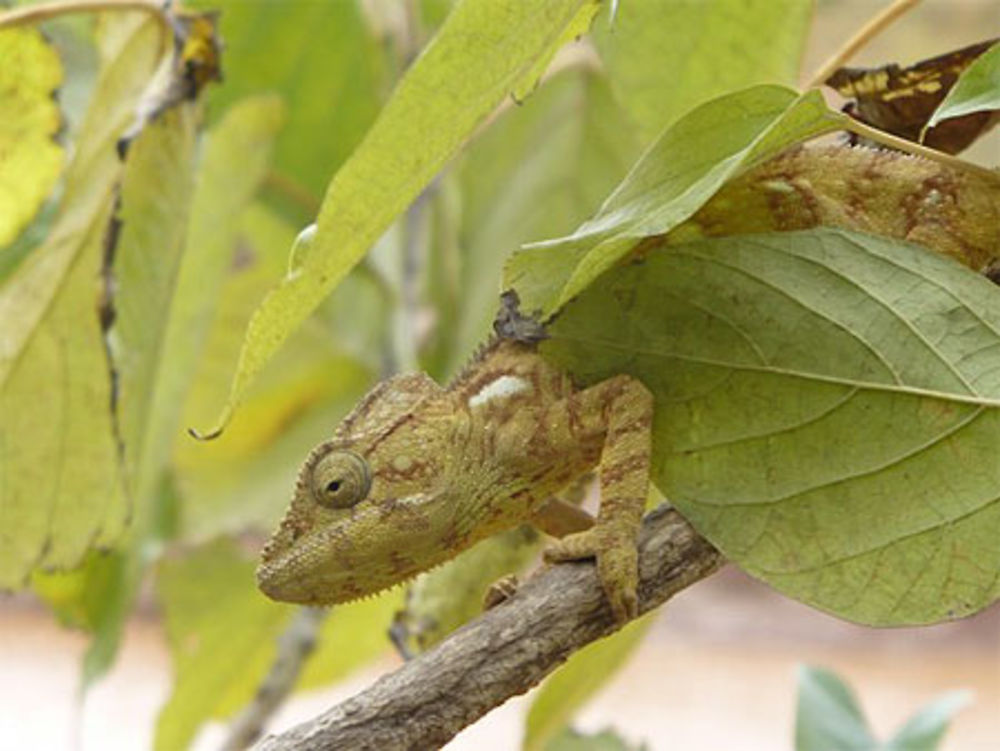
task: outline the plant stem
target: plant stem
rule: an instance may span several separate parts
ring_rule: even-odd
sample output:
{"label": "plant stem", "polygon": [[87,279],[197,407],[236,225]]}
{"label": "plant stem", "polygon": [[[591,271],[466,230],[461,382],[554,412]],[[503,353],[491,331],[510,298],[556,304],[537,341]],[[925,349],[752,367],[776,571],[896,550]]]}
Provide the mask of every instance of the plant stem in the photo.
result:
{"label": "plant stem", "polygon": [[880,12],[875,15],[850,38],[842,47],[823,63],[803,88],[810,88],[821,85],[862,47],[896,20],[914,7],[921,0],[894,0]]}

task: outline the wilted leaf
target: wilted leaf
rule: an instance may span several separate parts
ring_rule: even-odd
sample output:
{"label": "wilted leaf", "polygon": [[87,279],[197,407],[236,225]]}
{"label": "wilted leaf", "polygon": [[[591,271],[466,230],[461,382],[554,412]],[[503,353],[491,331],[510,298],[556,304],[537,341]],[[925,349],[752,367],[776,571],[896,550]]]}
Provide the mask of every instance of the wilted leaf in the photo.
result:
{"label": "wilted leaf", "polygon": [[727,179],[799,141],[842,127],[843,117],[829,110],[816,90],[799,96],[794,91],[775,86],[759,86],[716,99],[694,110],[672,126],[655,142],[591,220],[587,221],[569,237],[533,244],[512,256],[505,269],[505,286],[517,288],[524,310],[552,314],[635,247],[646,236],[668,232],[696,212]]}
{"label": "wilted leaf", "polygon": [[540,62],[551,57],[568,28],[578,29],[581,17],[594,12],[597,6],[589,0],[560,0],[540,5],[522,1],[470,0],[457,6],[436,36],[405,75],[360,146],[332,180],[318,218],[316,240],[311,252],[291,266],[282,284],[265,299],[250,322],[228,405],[218,424],[225,425],[235,404],[242,400],[248,384],[287,337],[329,293],[504,97],[523,89]]}
{"label": "wilted leaf", "polygon": [[961,75],[929,119],[926,128],[931,128],[943,121],[977,112],[991,111],[995,114],[1000,108],[1000,42],[993,44],[988,50],[975,59]]}
{"label": "wilted leaf", "polygon": [[994,455],[1000,436],[1000,324],[994,283],[921,248],[867,235],[826,231],[736,237],[681,245],[611,272],[565,309],[552,326],[553,339],[546,349],[558,363],[588,382],[626,371],[642,379],[656,395],[654,480],[694,526],[741,567],[792,597],[854,621],[882,625],[932,622],[974,613],[999,597],[1000,467]]}
{"label": "wilted leaf", "polygon": [[833,672],[825,669],[801,665],[798,670],[798,699],[795,730],[795,751],[875,751],[878,745],[871,733],[863,713],[851,689]]}
{"label": "wilted leaf", "polygon": [[609,14],[601,13],[593,35],[615,93],[639,125],[647,143],[667,125],[697,105],[724,94],[760,83],[795,85],[812,14],[812,4],[798,0],[714,0],[710,2],[666,2],[662,0],[626,0],[612,23]]}
{"label": "wilted leaf", "polygon": [[10,243],[34,216],[57,180],[63,161],[62,150],[54,139],[61,123],[60,113],[54,94],[62,79],[62,67],[56,52],[49,47],[39,31],[27,27],[0,31],[0,248]]}
{"label": "wilted leaf", "polygon": [[32,253],[0,287],[0,321],[4,321],[0,347],[0,492],[0,588],[19,586],[34,566],[68,567],[77,563],[90,546],[107,544],[120,534],[129,513],[122,492],[111,425],[109,379],[96,310],[96,288],[103,241],[121,165],[114,151],[114,141],[132,118],[132,110],[156,64],[161,28],[145,14],[112,13],[101,26],[100,46],[104,62],[96,91],[67,173],[61,211],[44,245]]}
{"label": "wilted leaf", "polygon": [[939,697],[921,709],[882,747],[881,751],[934,751],[938,748],[951,721],[956,713],[971,703],[973,695],[968,691],[953,691]]}
{"label": "wilted leaf", "polygon": [[622,667],[642,639],[655,617],[653,613],[630,623],[617,633],[593,643],[573,654],[566,663],[547,679],[536,696],[528,713],[523,747],[524,751],[541,751],[572,718],[573,714]]}

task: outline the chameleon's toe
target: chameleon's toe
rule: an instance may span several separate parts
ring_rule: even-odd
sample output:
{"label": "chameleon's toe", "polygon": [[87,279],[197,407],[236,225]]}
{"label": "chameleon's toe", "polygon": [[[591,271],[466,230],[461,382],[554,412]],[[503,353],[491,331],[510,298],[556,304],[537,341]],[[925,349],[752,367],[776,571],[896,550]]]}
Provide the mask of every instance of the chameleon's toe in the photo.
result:
{"label": "chameleon's toe", "polygon": [[490,585],[483,597],[483,611],[489,610],[505,602],[515,595],[519,586],[519,582],[518,577],[514,574],[509,574],[502,577]]}
{"label": "chameleon's toe", "polygon": [[547,561],[554,562],[596,558],[598,575],[616,620],[623,623],[638,616],[637,588],[638,584],[638,569],[637,552],[634,541],[623,536],[602,535],[600,529],[594,529],[570,535],[556,542],[545,550],[544,556]]}

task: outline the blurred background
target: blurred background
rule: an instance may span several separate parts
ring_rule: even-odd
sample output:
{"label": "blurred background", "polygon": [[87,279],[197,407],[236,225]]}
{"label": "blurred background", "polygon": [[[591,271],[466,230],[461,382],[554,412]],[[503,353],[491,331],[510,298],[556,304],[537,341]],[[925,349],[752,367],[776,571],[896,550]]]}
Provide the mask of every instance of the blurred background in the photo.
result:
{"label": "blurred background", "polygon": [[[504,253],[527,241],[563,234],[593,210],[639,152],[639,142],[602,143],[602,172],[586,185],[595,195],[573,196],[572,176],[550,166],[568,158],[559,145],[578,138],[565,117],[585,106],[606,107],[604,92],[585,69],[549,82],[521,108],[509,107],[434,187],[431,208],[408,216],[421,242],[436,253],[455,241],[475,260],[463,269],[461,300],[444,284],[420,290],[434,301],[401,322],[384,302],[384,284],[400,275],[391,233],[286,349],[280,364],[267,370],[225,437],[206,449],[179,438],[173,461],[177,470],[164,493],[182,498],[170,522],[188,549],[224,533],[238,533],[238,548],[249,555],[261,543],[261,534],[281,512],[299,459],[386,366],[387,352],[400,366],[419,362],[440,377],[454,370],[479,338],[490,316]],[[919,707],[949,689],[971,689],[975,701],[958,714],[942,748],[951,751],[1000,750],[1000,606],[963,621],[920,629],[877,630],[860,627],[811,611],[730,568],[678,596],[659,613],[646,639],[624,668],[578,713],[576,726],[590,731],[613,725],[630,742],[647,741],[649,748],[723,748],[750,751],[792,748],[797,664],[831,667],[854,686],[878,736],[885,737]],[[196,382],[184,409],[185,424],[203,424],[224,394],[251,304],[281,275],[293,237],[316,213],[326,182],[364,133],[398,73],[447,10],[447,3],[425,3],[422,29],[390,3],[304,0],[282,3],[228,1],[223,18],[228,82],[208,96],[210,122],[244,94],[276,89],[286,98],[288,123],[275,149],[275,170],[242,220],[243,235]],[[151,747],[158,712],[172,692],[172,663],[157,591],[146,581],[126,626],[117,662],[81,699],[79,669],[91,637],[56,622],[53,608],[68,625],[88,626],[86,617],[60,610],[76,584],[56,578],[37,587],[44,597],[26,594],[0,598],[0,749],[131,749]],[[850,65],[906,64],[1000,34],[1000,9],[995,0],[927,0],[856,55]],[[808,75],[884,3],[867,0],[820,0],[801,69]],[[302,720],[364,687],[398,661],[389,651],[363,667],[344,666],[339,684],[297,693],[273,722],[276,730]],[[54,25],[51,34],[67,62],[67,84],[62,96],[70,129],[90,90],[95,62],[75,21]],[[448,749],[513,749],[518,745],[531,695],[509,702],[455,739]],[[989,166],[1000,165],[1000,131],[995,131],[964,156]],[[218,721],[199,731],[195,748],[217,749],[226,732]],[[298,36],[271,36],[280,16],[293,17]],[[594,57],[583,43],[558,59]],[[325,137],[304,143],[301,135],[319,127]],[[445,331],[437,325],[444,314],[461,323]],[[619,115],[599,109],[606,126]],[[337,102],[335,115],[316,102]],[[16,262],[0,255],[0,271]],[[338,43],[318,43],[328,31]]]}

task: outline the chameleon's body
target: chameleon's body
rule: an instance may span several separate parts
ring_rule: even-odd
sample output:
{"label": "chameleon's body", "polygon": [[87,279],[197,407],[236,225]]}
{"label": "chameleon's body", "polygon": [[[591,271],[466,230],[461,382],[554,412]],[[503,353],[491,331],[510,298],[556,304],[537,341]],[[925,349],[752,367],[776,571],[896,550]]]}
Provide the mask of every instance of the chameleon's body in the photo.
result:
{"label": "chameleon's body", "polygon": [[567,375],[546,363],[531,344],[498,338],[487,345],[459,377],[444,389],[424,374],[397,376],[376,386],[340,425],[333,439],[318,446],[304,463],[288,513],[264,550],[258,573],[259,588],[274,599],[311,604],[330,604],[351,600],[391,586],[450,558],[481,539],[524,522],[541,520],[548,499],[576,479],[599,466],[602,507],[593,528],[567,535],[546,552],[550,561],[596,557],[600,577],[615,615],[623,620],[636,614],[637,559],[635,542],[648,487],[653,399],[647,389],[633,377],[621,375],[582,390],[575,389]]}

